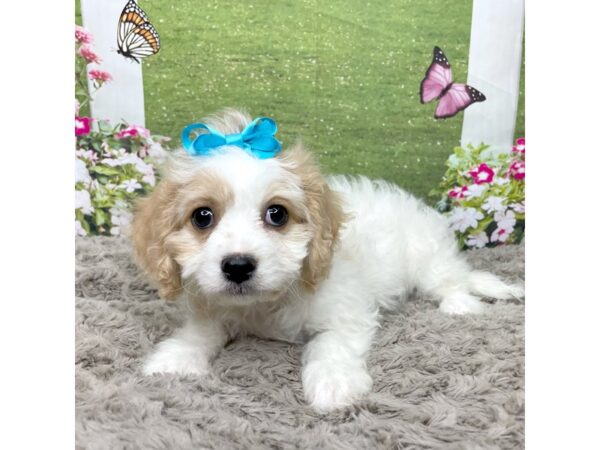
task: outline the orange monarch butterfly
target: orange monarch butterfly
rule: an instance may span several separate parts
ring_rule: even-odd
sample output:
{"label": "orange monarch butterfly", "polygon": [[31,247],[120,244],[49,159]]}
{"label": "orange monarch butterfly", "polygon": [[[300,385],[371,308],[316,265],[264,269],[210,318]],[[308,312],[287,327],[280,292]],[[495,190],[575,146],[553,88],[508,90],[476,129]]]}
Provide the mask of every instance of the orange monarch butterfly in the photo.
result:
{"label": "orange monarch butterfly", "polygon": [[139,63],[139,59],[157,53],[160,48],[160,43],[158,34],[155,28],[148,20],[147,14],[136,4],[135,0],[129,0],[125,6],[119,18],[117,39],[118,53]]}

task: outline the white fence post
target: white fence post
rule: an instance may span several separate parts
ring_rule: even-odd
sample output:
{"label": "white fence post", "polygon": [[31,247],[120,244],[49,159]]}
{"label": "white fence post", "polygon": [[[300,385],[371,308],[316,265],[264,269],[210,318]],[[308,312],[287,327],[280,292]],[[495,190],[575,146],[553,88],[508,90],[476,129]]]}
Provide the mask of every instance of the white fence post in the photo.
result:
{"label": "white fence post", "polygon": [[[108,119],[114,124],[120,121],[144,126],[144,99],[142,73],[141,65],[127,59],[117,53],[117,25],[120,14],[128,0],[80,0],[83,24],[94,36],[93,49],[103,59],[100,65],[92,64],[88,65],[88,69],[100,69],[108,72],[112,75],[113,80],[104,84],[94,95],[90,106],[92,117],[99,119]],[[88,85],[92,91],[91,83],[88,79]]]}
{"label": "white fence post", "polygon": [[481,91],[487,98],[485,102],[475,104],[465,110],[461,141],[462,146],[469,144],[478,145],[483,142],[491,146],[491,151],[510,151],[512,145],[517,113],[519,94],[519,85],[524,16],[524,0],[473,0],[473,7],[470,46],[468,78],[467,83]]}

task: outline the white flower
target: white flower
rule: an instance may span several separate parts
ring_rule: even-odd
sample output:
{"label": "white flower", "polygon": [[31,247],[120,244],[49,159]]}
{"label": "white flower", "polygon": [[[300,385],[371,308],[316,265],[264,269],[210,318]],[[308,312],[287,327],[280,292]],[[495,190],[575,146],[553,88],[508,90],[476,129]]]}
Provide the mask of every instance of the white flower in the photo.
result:
{"label": "white flower", "polygon": [[145,163],[143,160],[135,155],[131,155],[135,157],[130,159],[135,165],[137,171],[143,175],[142,181],[151,185],[151,186],[155,186],[155,182],[154,167],[150,164]]}
{"label": "white flower", "polygon": [[91,162],[95,163],[98,159],[98,157],[94,151],[92,150],[78,149],[75,153],[78,157],[86,159]]}
{"label": "white flower", "polygon": [[135,154],[130,153],[120,158],[123,162],[123,164],[131,164],[135,165],[136,169],[136,170],[141,171],[148,165],[139,157]]}
{"label": "white flower", "polygon": [[110,231],[111,235],[118,235],[126,231],[132,220],[132,215],[129,211],[117,208],[110,208],[112,227]]}
{"label": "white flower", "polygon": [[154,172],[152,169],[151,171],[142,177],[142,181],[152,186],[154,186],[156,182]]}
{"label": "white flower", "polygon": [[464,195],[468,199],[478,197],[482,195],[483,193],[487,188],[485,184],[475,184],[468,186],[468,187]]}
{"label": "white flower", "polygon": [[461,232],[461,233],[465,232],[467,228],[472,228],[477,227],[478,221],[484,218],[482,213],[471,207],[467,208],[458,207],[453,210],[449,218],[451,229],[455,231],[457,230]]}
{"label": "white flower", "polygon": [[111,217],[111,221],[113,225],[126,226],[130,224],[132,219],[132,215],[129,211],[115,208],[110,208]]}
{"label": "white flower", "polygon": [[101,163],[108,166],[113,167],[115,167],[130,163],[130,162],[126,156],[120,156],[117,158],[107,158],[102,160]]}
{"label": "white flower", "polygon": [[81,209],[84,215],[91,215],[94,209],[91,203],[91,200],[89,192],[85,190],[75,190],[75,209]]}
{"label": "white flower", "polygon": [[510,236],[510,235],[514,229],[513,228],[507,229],[499,227],[493,231],[493,232],[490,239],[491,242],[506,242],[506,241]]}
{"label": "white flower", "polygon": [[479,233],[475,235],[469,235],[469,238],[466,243],[468,247],[483,248],[489,241],[489,239],[486,233],[482,231],[482,232]]}
{"label": "white flower", "polygon": [[75,183],[80,182],[84,182],[82,183],[88,184],[92,181],[91,177],[87,168],[85,162],[78,158],[75,158]]}
{"label": "white flower", "polygon": [[155,181],[154,170],[153,166],[145,162],[135,154],[127,154],[115,159],[109,158],[102,160],[102,163],[114,167],[129,164],[135,165],[136,171],[145,176],[141,180],[153,186],[155,185]]}
{"label": "white flower", "polygon": [[149,156],[156,160],[158,163],[162,163],[165,159],[167,155],[167,153],[159,143],[152,143],[149,148],[148,151]]}
{"label": "white flower", "polygon": [[509,205],[515,212],[520,213],[525,213],[525,206],[524,202],[520,203],[513,203]]}
{"label": "white flower", "polygon": [[498,176],[497,178],[496,176],[492,182],[492,184],[499,185],[504,185],[510,182],[510,180],[506,178]]}
{"label": "white flower", "polygon": [[75,220],[75,231],[77,235],[82,236],[86,236],[87,234],[86,230],[84,229],[79,221],[80,220]]}
{"label": "white flower", "polygon": [[512,232],[516,223],[515,213],[511,210],[507,210],[504,212],[499,211],[494,214],[494,219],[497,223],[499,228],[503,229],[510,233]]}
{"label": "white flower", "polygon": [[483,209],[489,213],[494,212],[503,212],[507,209],[503,203],[506,198],[494,196],[490,196],[485,202],[482,206]]}
{"label": "white flower", "polygon": [[142,186],[137,180],[133,179],[128,179],[130,180],[126,180],[119,186],[125,189],[128,193],[132,193],[137,189],[143,188],[142,187]]}

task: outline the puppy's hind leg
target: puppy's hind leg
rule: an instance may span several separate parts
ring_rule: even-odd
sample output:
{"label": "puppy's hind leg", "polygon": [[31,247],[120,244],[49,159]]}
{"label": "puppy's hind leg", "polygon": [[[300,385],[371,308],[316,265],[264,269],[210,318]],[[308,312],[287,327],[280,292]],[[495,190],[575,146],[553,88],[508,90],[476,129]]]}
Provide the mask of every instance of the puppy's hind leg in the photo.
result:
{"label": "puppy's hind leg", "polygon": [[421,279],[421,288],[426,292],[430,293],[441,300],[440,305],[440,311],[450,314],[476,314],[485,312],[488,306],[480,300],[480,296],[498,299],[519,298],[523,297],[523,290],[521,286],[507,284],[491,273],[473,270],[469,266],[458,254],[432,266]]}
{"label": "puppy's hind leg", "polygon": [[439,306],[439,310],[447,314],[455,314],[459,315],[466,314],[479,314],[485,312],[487,306],[477,297],[463,291],[464,292],[458,291],[454,292],[449,292],[442,294],[442,299]]}
{"label": "puppy's hind leg", "polygon": [[468,279],[470,291],[482,296],[503,300],[513,298],[519,299],[524,297],[524,290],[522,285],[508,284],[499,279],[498,277],[488,272],[475,270],[471,270],[468,275]]}

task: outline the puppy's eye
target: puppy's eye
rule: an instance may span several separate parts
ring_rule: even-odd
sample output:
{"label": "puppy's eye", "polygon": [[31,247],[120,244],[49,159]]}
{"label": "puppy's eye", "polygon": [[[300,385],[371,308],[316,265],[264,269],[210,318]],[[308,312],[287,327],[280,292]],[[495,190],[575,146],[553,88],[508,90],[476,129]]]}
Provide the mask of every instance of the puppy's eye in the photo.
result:
{"label": "puppy's eye", "polygon": [[192,214],[191,221],[194,226],[199,229],[204,229],[209,227],[213,224],[214,218],[213,212],[210,208],[206,207],[202,207],[194,210]]}
{"label": "puppy's eye", "polygon": [[286,224],[288,220],[288,213],[285,207],[278,205],[270,205],[267,209],[265,213],[265,222],[270,225],[276,227],[280,227]]}

